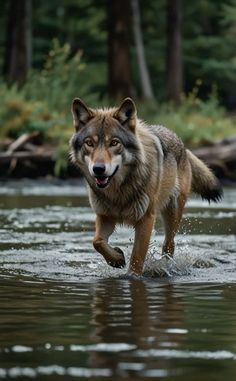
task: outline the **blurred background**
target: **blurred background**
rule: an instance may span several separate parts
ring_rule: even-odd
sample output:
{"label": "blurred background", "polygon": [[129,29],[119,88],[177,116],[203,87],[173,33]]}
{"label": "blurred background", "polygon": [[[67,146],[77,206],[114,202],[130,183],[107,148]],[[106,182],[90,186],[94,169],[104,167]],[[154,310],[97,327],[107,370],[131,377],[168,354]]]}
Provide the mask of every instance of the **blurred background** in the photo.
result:
{"label": "blurred background", "polygon": [[75,176],[78,172],[68,164],[68,141],[73,132],[70,110],[71,101],[75,97],[81,97],[89,106],[96,107],[118,104],[123,97],[132,96],[137,103],[139,116],[149,122],[162,124],[176,131],[182,138],[187,146],[191,148],[213,168],[219,177],[235,180],[236,148],[235,112],[236,108],[236,0],[200,0],[196,2],[181,0],[58,0],[45,1],[25,0],[0,0],[1,9],[0,20],[0,95],[1,99],[0,114],[0,177],[5,178],[12,177],[54,175],[61,177]]}

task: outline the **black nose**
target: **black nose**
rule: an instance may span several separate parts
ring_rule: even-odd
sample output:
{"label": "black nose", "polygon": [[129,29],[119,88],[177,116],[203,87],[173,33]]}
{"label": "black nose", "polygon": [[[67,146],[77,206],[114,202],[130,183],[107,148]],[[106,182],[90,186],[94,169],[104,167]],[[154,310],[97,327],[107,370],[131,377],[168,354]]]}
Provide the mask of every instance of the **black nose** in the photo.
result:
{"label": "black nose", "polygon": [[105,172],[106,167],[105,166],[103,163],[96,163],[95,165],[94,163],[93,170],[93,171],[96,176],[102,176]]}

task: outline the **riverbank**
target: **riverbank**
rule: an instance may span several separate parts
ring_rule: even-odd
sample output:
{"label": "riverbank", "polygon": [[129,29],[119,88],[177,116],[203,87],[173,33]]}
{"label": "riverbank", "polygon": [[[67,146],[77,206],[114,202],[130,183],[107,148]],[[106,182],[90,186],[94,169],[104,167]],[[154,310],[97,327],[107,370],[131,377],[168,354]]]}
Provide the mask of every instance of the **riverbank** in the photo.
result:
{"label": "riverbank", "polygon": [[[41,177],[55,177],[63,179],[76,178],[81,176],[80,171],[70,162],[68,152],[64,152],[64,157],[68,156],[68,160],[63,160],[63,166],[58,166],[58,146],[44,142],[37,133],[33,133],[29,134],[25,133],[15,140],[7,139],[0,142],[0,180],[27,178],[34,179]],[[223,182],[236,182],[236,135],[210,144],[192,149],[195,155],[204,161],[214,172],[219,179]]]}

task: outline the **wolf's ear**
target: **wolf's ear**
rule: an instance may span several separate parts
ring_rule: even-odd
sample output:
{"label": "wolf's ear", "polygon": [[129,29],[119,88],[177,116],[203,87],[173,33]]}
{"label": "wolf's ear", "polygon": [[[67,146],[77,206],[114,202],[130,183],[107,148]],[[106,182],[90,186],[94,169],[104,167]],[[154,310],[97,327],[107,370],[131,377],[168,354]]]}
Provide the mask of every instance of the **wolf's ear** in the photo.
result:
{"label": "wolf's ear", "polygon": [[135,104],[131,98],[125,98],[118,109],[115,113],[114,117],[119,120],[122,125],[127,127],[133,131],[134,132],[135,131],[136,123],[136,119],[137,113]]}
{"label": "wolf's ear", "polygon": [[90,109],[85,105],[81,99],[77,98],[75,98],[72,103],[71,111],[73,116],[74,126],[77,132],[82,126],[86,125],[89,120],[93,117],[93,113],[91,109]]}

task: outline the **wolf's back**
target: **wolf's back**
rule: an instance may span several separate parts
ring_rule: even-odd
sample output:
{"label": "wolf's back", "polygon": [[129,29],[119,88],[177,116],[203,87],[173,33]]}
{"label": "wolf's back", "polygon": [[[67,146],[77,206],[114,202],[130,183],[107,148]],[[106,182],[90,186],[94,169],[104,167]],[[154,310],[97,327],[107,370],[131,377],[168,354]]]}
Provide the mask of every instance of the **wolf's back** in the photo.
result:
{"label": "wolf's back", "polygon": [[221,185],[217,178],[207,166],[190,151],[186,150],[189,161],[191,166],[192,172],[192,191],[200,195],[204,199],[211,201],[218,202],[222,197],[223,193]]}

